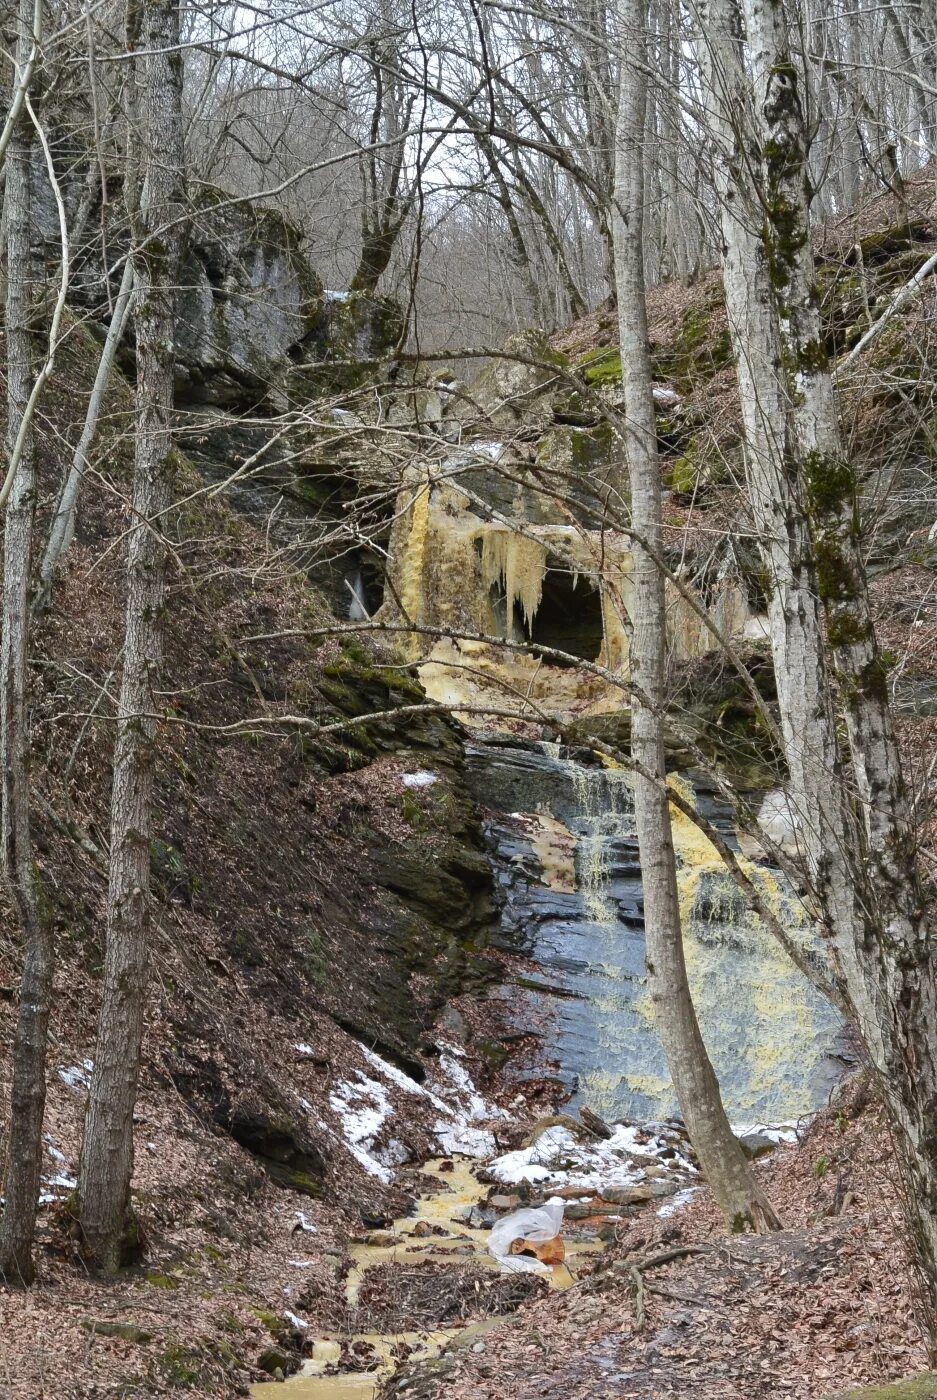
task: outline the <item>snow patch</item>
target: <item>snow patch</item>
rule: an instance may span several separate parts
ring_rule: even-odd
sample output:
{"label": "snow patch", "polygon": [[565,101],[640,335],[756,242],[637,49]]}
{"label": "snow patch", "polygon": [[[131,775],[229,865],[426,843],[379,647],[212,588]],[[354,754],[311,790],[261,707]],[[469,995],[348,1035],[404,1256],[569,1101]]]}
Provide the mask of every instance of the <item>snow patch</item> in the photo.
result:
{"label": "snow patch", "polygon": [[83,1060],[80,1065],[59,1068],[57,1072],[61,1080],[70,1088],[77,1090],[88,1089],[90,1085],[90,1078],[93,1068],[93,1060]]}
{"label": "snow patch", "polygon": [[368,1172],[388,1184],[395,1178],[393,1169],[409,1160],[411,1154],[403,1142],[395,1137],[375,1148],[375,1140],[394,1112],[388,1096],[388,1084],[413,1097],[425,1098],[438,1112],[432,1127],[440,1150],[447,1155],[462,1155],[486,1160],[496,1152],[497,1144],[492,1131],[475,1125],[488,1120],[506,1117],[504,1110],[488,1103],[478,1091],[468,1071],[458,1058],[463,1052],[453,1045],[442,1045],[436,1075],[431,1085],[422,1085],[369,1048],[360,1047],[369,1066],[381,1079],[372,1078],[362,1071],[356,1071],[357,1081],[340,1081],[330,1093],[330,1104],[341,1120],[345,1145]]}
{"label": "snow patch", "polygon": [[653,385],[653,394],[654,402],[660,406],[671,406],[681,402],[680,395],[672,387],[659,385]]}
{"label": "snow patch", "polygon": [[[611,1139],[582,1143],[565,1127],[558,1125],[547,1128],[532,1146],[504,1154],[489,1164],[489,1171],[498,1182],[514,1185],[523,1182],[581,1188],[600,1193],[603,1188],[627,1188],[645,1181],[646,1174],[642,1160],[650,1156],[666,1161],[668,1168],[684,1178],[696,1175],[696,1171],[671,1140],[656,1134],[650,1136],[633,1125],[619,1124],[614,1128]],[[665,1152],[676,1152],[673,1157],[663,1158]]]}
{"label": "snow patch", "polygon": [[448,1124],[444,1121],[437,1121],[434,1125],[434,1132],[442,1152],[447,1156],[460,1155],[481,1159],[489,1158],[496,1150],[497,1145],[493,1133],[486,1129],[474,1127],[464,1122]]}
{"label": "snow patch", "polygon": [[388,1184],[393,1180],[393,1173],[372,1151],[374,1140],[393,1111],[384,1085],[357,1070],[358,1084],[341,1080],[330,1093],[330,1105],[341,1120],[344,1138],[348,1149],[369,1174]]}
{"label": "snow patch", "polygon": [[666,1202],[657,1210],[656,1215],[660,1218],[670,1218],[687,1206],[700,1191],[700,1187],[690,1187],[677,1192],[670,1200]]}
{"label": "snow patch", "polygon": [[67,1190],[73,1190],[77,1188],[78,1184],[77,1178],[66,1173],[59,1173],[54,1176],[44,1179],[49,1186]]}
{"label": "snow patch", "polygon": [[738,1138],[757,1135],[767,1139],[776,1144],[796,1144],[798,1140],[797,1125],[789,1122],[780,1122],[771,1124],[731,1125],[733,1134]]}
{"label": "snow patch", "polygon": [[431,787],[439,781],[439,774],[426,770],[420,770],[410,773],[405,773],[401,775],[403,785],[407,788],[424,788]]}
{"label": "snow patch", "polygon": [[59,1163],[65,1163],[67,1159],[65,1155],[55,1146],[51,1137],[45,1133],[44,1138],[46,1145],[46,1149],[51,1159]]}
{"label": "snow patch", "polygon": [[498,461],[505,449],[504,443],[500,441],[479,440],[470,444],[470,449],[472,453],[482,456],[494,462]]}

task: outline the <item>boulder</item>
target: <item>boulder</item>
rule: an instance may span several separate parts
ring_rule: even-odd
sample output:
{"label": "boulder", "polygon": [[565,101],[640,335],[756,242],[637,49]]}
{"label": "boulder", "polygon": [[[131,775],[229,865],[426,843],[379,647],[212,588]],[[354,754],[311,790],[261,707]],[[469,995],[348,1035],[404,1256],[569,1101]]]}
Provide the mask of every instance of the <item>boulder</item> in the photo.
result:
{"label": "boulder", "polygon": [[219,404],[268,401],[285,405],[286,379],[296,357],[305,358],[304,344],[320,323],[323,313],[322,287],[303,250],[299,231],[279,212],[247,202],[231,204],[220,191],[208,191],[194,214],[180,280],[176,346],[177,394],[189,400]]}
{"label": "boulder", "polygon": [[552,395],[567,384],[559,372],[569,364],[567,358],[552,348],[542,331],[528,330],[511,337],[504,346],[504,356],[492,360],[470,387],[470,396],[462,409],[453,409],[454,416],[461,417],[464,413],[471,419],[484,418],[490,427],[503,430],[545,428],[553,422]]}

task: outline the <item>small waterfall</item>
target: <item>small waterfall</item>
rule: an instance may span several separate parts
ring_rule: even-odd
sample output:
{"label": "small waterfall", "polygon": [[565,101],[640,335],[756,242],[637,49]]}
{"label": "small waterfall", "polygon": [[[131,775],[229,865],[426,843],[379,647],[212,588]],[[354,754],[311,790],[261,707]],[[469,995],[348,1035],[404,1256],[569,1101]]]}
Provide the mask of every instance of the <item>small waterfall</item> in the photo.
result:
{"label": "small waterfall", "polygon": [[[644,978],[644,912],[630,777],[626,771],[579,762],[556,744],[511,745],[503,743],[470,743],[467,754],[478,800],[486,807],[491,856],[502,897],[501,937],[508,946],[533,958],[554,995],[536,993],[531,1017],[543,1037],[545,1058],[559,1063],[562,1078],[580,1100],[609,1117],[665,1115],[675,1107]],[[736,1121],[775,1119],[807,1112],[823,1101],[842,1070],[839,1018],[813,991],[749,911],[709,842],[689,819],[674,810],[673,821],[687,962],[704,1036],[718,1072],[728,1110]],[[774,911],[795,937],[812,937],[795,895],[775,869],[750,867]],[[729,840],[734,840],[730,812],[702,784],[676,779]]]}
{"label": "small waterfall", "polygon": [[577,869],[579,889],[587,916],[593,923],[613,931],[618,921],[618,910],[612,897],[610,879],[614,855],[631,823],[633,804],[631,787],[625,773],[573,763],[571,771],[572,783],[580,813],[573,827],[577,836]]}

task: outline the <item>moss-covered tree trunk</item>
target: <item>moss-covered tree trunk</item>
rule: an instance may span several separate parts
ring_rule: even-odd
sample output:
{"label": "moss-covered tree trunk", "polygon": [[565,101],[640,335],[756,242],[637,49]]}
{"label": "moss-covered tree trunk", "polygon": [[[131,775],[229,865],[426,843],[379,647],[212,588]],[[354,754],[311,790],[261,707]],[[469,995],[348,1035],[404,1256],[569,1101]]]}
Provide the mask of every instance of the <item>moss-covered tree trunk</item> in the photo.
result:
{"label": "moss-covered tree trunk", "polygon": [[664,733],[666,658],[666,605],[664,579],[656,560],[661,551],[661,479],[649,352],[644,271],[644,151],[647,49],[646,0],[617,0],[622,46],[630,60],[623,65],[616,136],[616,175],[613,218],[627,462],[635,533],[649,547],[635,549],[630,667],[633,684],[631,747],[638,768],[634,777],[636,825],[640,849],[645,916],[647,977],[657,1026],[680,1107],[704,1173],[731,1231],[779,1229],[778,1218],[758,1185],[725,1113],[718,1081],[703,1040],[690,991],[684,952],[675,857],[666,784]]}
{"label": "moss-covered tree trunk", "polygon": [[130,1211],[130,1188],[133,1165],[133,1113],[137,1090],[147,982],[147,950],[150,913],[150,850],[156,725],[153,717],[161,670],[161,615],[163,607],[166,553],[162,532],[171,496],[170,416],[173,392],[175,299],[181,244],[183,141],[181,111],[182,60],[179,48],[179,10],[174,0],[144,0],[140,20],[140,123],[145,192],[141,225],[135,232],[134,268],[136,287],[137,413],[132,524],[129,537],[124,655],[113,772],[106,956],[102,1002],[80,1163],[78,1211],[84,1249],[89,1262],[107,1272],[117,1268]]}
{"label": "moss-covered tree trunk", "polygon": [[811,190],[807,166],[808,132],[801,77],[791,51],[787,16],[780,0],[744,0],[747,31],[751,48],[765,218],[764,232],[779,315],[783,368],[791,414],[798,491],[807,517],[840,705],[845,720],[853,777],[861,814],[855,858],[863,870],[863,901],[870,916],[856,924],[854,935],[860,976],[850,995],[885,1084],[886,1095],[900,1133],[911,1180],[909,1203],[937,1309],[937,986],[909,798],[902,771],[883,663],[874,630],[862,548],[858,483],[841,436],[830,365],[822,341],[810,228]]}
{"label": "moss-covered tree trunk", "polygon": [[769,255],[762,233],[764,213],[750,173],[753,151],[757,150],[748,80],[743,62],[740,13],[736,0],[703,0],[700,60],[722,231],[722,265],[728,318],[738,376],[744,435],[747,497],[764,568],[773,659],[778,688],[784,753],[788,769],[787,795],[797,835],[798,855],[815,916],[848,963],[855,919],[862,915],[850,853],[854,845],[854,816],[843,800],[844,782],[837,742],[809,524],[799,488],[788,388],[782,369],[782,349]]}
{"label": "moss-covered tree trunk", "polygon": [[[809,202],[804,115],[780,4],[773,0],[746,0],[745,26],[750,45],[754,92],[742,56],[740,14],[734,0],[706,0],[701,47],[709,124],[715,147],[724,242],[723,271],[743,406],[749,494],[771,595],[771,631],[791,795],[816,912],[831,940],[861,1034],[880,1077],[908,1175],[911,1224],[937,1312],[937,990],[910,820],[880,656],[876,647],[861,553],[856,482],[840,441],[831,377],[821,345],[809,237]],[[837,714],[844,715],[852,764],[848,778],[840,769]]]}

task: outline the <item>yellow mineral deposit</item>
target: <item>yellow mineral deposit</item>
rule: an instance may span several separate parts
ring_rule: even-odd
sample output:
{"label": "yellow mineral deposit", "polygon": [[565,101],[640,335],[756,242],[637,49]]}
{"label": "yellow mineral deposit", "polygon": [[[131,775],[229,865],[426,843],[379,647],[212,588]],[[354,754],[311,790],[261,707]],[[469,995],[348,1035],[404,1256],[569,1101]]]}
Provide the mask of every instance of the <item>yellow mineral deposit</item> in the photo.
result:
{"label": "yellow mineral deposit", "polygon": [[[748,1081],[753,1106],[763,1093],[771,1091],[777,1117],[800,1109],[799,1099],[783,1103],[784,1066],[795,1062],[800,1044],[811,1035],[814,1022],[808,1004],[808,985],[780,946],[755,918],[744,923],[719,906],[719,898],[698,899],[701,886],[707,876],[718,877],[725,901],[733,892],[716,849],[688,816],[672,806],[671,814],[676,854],[685,952],[692,991],[704,1036],[718,1053],[718,1028],[725,1023],[726,1006],[742,1001],[754,1010],[749,1045],[735,1047],[755,1068]],[[792,937],[808,940],[810,927],[807,915],[790,894],[782,895],[775,873],[740,857],[740,865]],[[718,948],[710,948],[705,936],[707,920],[720,919],[733,924],[733,936],[757,946],[759,956],[734,965],[731,986],[721,966]],[[667,780],[693,802],[692,787],[684,780],[673,775]]]}
{"label": "yellow mineral deposit", "polygon": [[532,848],[541,867],[540,880],[549,888],[566,893],[574,892],[577,886],[575,857],[576,849],[576,837],[561,820],[545,812],[533,813],[531,828],[528,833]]}
{"label": "yellow mineral deposit", "polygon": [[532,625],[540,605],[547,562],[547,549],[545,543],[503,526],[483,528],[481,534],[481,570],[482,580],[489,590],[503,588],[507,618],[512,620],[515,604],[519,608],[528,628]]}
{"label": "yellow mineral deposit", "polygon": [[[408,473],[399,498],[390,551],[390,584],[380,618],[396,623],[408,620],[452,635],[473,634],[519,642],[533,636],[548,569],[563,569],[583,595],[597,587],[601,598],[602,642],[596,663],[627,679],[629,618],[632,596],[632,559],[626,536],[608,531],[591,531],[566,523],[484,519],[472,509],[470,499],[452,483],[433,484],[416,472]],[[524,711],[525,696],[550,714],[601,713],[622,707],[622,689],[600,678],[491,645],[471,650],[471,644],[414,634],[404,648],[411,660],[422,660],[421,679],[430,698],[443,702]],[[713,638],[707,627],[676,589],[669,588],[668,622],[671,644],[677,658],[687,658],[713,648]],[[750,615],[745,595],[729,580],[712,601],[712,618],[727,635],[742,631]]]}

